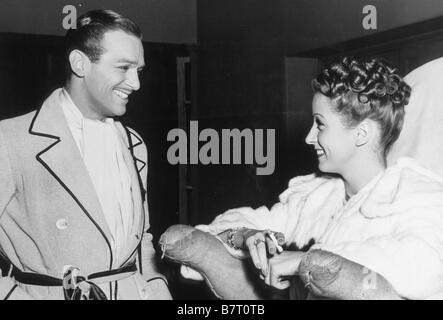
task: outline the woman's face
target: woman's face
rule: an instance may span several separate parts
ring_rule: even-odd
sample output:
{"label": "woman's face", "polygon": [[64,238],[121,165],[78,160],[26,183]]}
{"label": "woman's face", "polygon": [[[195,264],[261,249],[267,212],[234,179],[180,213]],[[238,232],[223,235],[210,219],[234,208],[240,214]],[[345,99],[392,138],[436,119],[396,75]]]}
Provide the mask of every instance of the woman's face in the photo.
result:
{"label": "woman's face", "polygon": [[316,151],[319,162],[319,169],[323,172],[343,174],[355,154],[357,148],[355,142],[355,130],[344,126],[340,115],[334,111],[334,106],[332,100],[320,93],[315,93],[312,104],[313,118],[313,124],[305,140],[307,144],[313,145]]}

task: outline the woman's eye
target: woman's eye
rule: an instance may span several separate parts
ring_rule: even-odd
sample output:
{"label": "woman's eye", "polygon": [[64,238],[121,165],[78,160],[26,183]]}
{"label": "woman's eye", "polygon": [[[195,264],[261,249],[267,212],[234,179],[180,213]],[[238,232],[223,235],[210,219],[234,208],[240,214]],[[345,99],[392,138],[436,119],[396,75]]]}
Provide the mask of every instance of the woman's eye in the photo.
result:
{"label": "woman's eye", "polygon": [[124,71],[125,71],[129,70],[129,66],[119,66],[118,68]]}
{"label": "woman's eye", "polygon": [[321,130],[324,128],[324,124],[322,122],[318,120],[315,121],[315,122],[317,126],[318,129]]}

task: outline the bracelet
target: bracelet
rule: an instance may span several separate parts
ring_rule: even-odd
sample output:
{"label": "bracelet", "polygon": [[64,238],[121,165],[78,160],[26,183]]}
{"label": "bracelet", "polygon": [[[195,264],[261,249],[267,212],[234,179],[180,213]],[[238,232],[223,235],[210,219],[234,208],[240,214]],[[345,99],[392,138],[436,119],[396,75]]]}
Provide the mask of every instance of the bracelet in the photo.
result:
{"label": "bracelet", "polygon": [[232,229],[228,229],[227,238],[227,244],[232,248],[236,250],[238,250],[241,248],[234,243],[234,238],[236,234],[239,229],[240,228],[230,228]]}

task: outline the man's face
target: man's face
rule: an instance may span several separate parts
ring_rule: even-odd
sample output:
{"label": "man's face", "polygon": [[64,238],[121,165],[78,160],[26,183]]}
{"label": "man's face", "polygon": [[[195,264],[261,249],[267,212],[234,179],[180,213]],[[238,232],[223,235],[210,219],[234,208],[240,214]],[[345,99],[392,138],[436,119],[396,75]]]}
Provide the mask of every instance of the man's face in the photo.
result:
{"label": "man's face", "polygon": [[96,119],[102,119],[108,117],[120,116],[125,113],[129,95],[140,88],[138,73],[145,65],[143,48],[141,40],[134,36],[121,31],[109,31],[105,33],[100,45],[104,50],[98,61],[90,63],[89,67],[84,76],[86,105],[89,115]]}

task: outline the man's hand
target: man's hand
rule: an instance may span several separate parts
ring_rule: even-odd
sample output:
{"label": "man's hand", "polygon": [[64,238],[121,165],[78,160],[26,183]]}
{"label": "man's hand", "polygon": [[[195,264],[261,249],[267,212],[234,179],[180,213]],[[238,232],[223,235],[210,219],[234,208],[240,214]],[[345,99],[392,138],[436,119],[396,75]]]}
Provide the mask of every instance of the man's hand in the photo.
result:
{"label": "man's hand", "polygon": [[268,274],[263,278],[266,284],[267,284],[278,289],[287,289],[290,285],[290,277],[297,275],[299,266],[302,259],[305,253],[300,251],[285,251],[280,254],[273,256],[269,261],[269,270]]}

